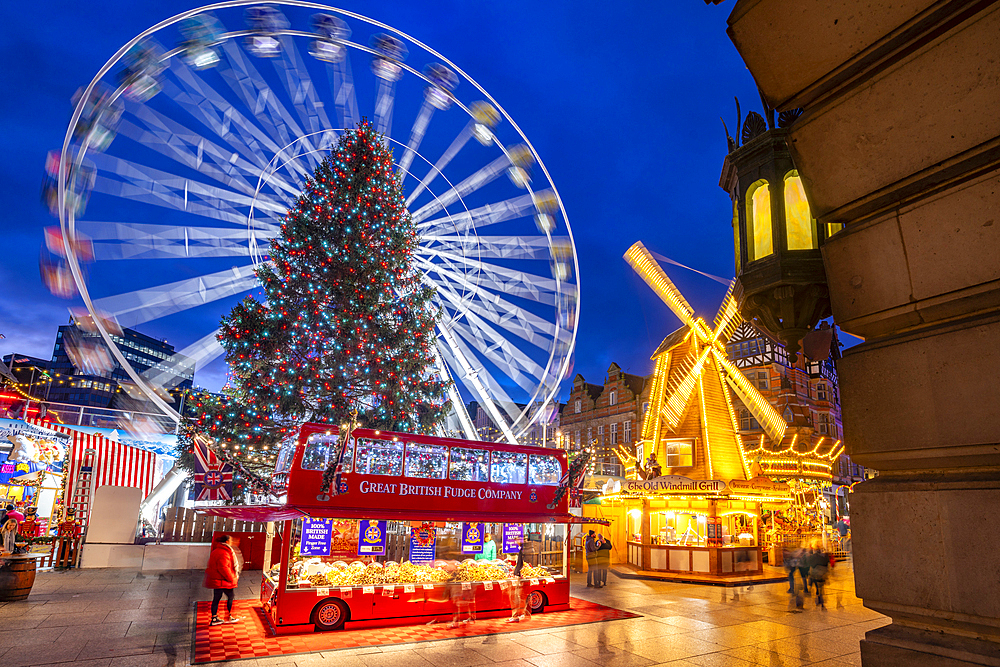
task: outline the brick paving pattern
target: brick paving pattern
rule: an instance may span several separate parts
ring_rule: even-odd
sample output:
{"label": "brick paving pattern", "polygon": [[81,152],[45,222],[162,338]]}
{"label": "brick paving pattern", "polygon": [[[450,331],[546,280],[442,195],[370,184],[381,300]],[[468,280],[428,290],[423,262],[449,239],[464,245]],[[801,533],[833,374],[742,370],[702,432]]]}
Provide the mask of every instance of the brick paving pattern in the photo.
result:
{"label": "brick paving pattern", "polygon": [[[337,632],[307,633],[293,635],[271,636],[258,601],[246,600],[235,603],[233,614],[242,619],[234,624],[210,625],[210,602],[197,602],[193,662],[197,664],[252,657],[263,657],[354,648],[472,637],[485,635],[516,632],[520,625],[506,622],[507,614],[500,618],[479,619],[474,623],[453,628],[447,627],[450,618],[429,625],[425,619],[415,623],[383,627],[348,628]],[[641,616],[636,613],[619,610],[592,602],[572,598],[569,610],[549,612],[533,616],[528,622],[532,630],[578,625]]]}
{"label": "brick paving pattern", "polygon": [[[574,575],[572,596],[643,615],[636,618],[562,627],[543,627],[530,620],[511,633],[363,647],[215,663],[243,667],[302,667],[325,664],[354,667],[644,667],[655,664],[676,667],[797,667],[803,665],[833,667],[860,666],[859,641],[867,631],[889,623],[889,619],[864,608],[855,596],[850,570],[841,564],[827,587],[827,612],[807,600],[804,613],[790,612],[786,583],[762,585],[734,597],[735,589],[610,577],[606,589],[586,589],[584,578]],[[211,592],[201,588],[201,571],[176,571],[154,574],[108,569],[40,573],[28,601],[0,604],[0,666],[9,667],[53,665],[91,667],[161,667],[190,664],[194,623],[193,602],[210,600]],[[246,572],[236,597],[256,600],[260,573]]]}

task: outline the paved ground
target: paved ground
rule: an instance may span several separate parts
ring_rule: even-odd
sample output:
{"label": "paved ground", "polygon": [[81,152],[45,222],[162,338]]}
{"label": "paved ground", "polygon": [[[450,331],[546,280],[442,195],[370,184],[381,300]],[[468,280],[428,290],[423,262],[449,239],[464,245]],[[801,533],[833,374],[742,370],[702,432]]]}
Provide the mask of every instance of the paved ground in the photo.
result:
{"label": "paved ground", "polygon": [[[728,667],[821,665],[825,667],[860,665],[859,640],[869,630],[888,623],[888,619],[863,607],[853,593],[853,578],[846,566],[839,566],[828,586],[828,610],[820,610],[809,600],[803,613],[790,613],[785,583],[758,586],[735,599],[733,589],[611,578],[606,589],[586,589],[583,579],[574,575],[572,595],[643,614],[643,618],[533,631],[529,621],[519,633],[426,643],[222,663],[242,667],[300,667],[332,663],[342,667],[596,667],[642,667],[667,663],[675,667]],[[193,601],[210,599],[210,592],[200,588],[201,572],[179,571],[153,575],[111,569],[40,573],[28,601],[0,604],[0,666],[63,665],[94,667],[159,666],[189,665]],[[254,598],[259,584],[259,572],[246,572],[237,597]]]}

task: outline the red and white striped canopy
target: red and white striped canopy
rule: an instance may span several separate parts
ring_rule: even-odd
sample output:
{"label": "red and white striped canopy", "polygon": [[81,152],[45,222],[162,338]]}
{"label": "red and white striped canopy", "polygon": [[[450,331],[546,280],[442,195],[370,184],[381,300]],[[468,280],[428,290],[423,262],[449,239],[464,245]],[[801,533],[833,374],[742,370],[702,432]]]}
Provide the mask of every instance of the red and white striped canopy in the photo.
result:
{"label": "red and white striped canopy", "polygon": [[[67,454],[68,459],[64,464],[64,471],[68,476],[66,484],[66,499],[71,507],[75,489],[80,477],[80,470],[84,463],[87,449],[94,449],[92,463],[93,471],[91,492],[104,485],[137,487],[141,490],[144,498],[149,494],[156,482],[157,462],[155,453],[111,440],[100,434],[90,433],[74,429],[70,426],[47,422],[29,417],[26,422],[67,435],[71,438],[71,445]],[[89,519],[81,514],[82,507],[77,507],[77,518]]]}

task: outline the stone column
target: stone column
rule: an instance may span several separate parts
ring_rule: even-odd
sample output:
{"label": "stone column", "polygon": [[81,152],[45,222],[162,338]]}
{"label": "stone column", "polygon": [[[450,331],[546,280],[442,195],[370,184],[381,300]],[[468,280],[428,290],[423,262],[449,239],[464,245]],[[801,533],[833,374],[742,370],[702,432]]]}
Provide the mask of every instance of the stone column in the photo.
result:
{"label": "stone column", "polygon": [[878,478],[858,485],[850,500],[857,591],[866,606],[892,617],[891,625],[869,632],[862,644],[863,665],[956,667],[969,664],[1000,665],[1000,381],[1000,3],[916,0],[911,2],[740,0],[732,10],[729,33],[771,107],[805,110],[790,129],[790,148],[819,223],[848,223],[823,248],[834,316],[840,327],[866,341],[846,351],[839,365],[845,445],[854,461],[879,471]]}

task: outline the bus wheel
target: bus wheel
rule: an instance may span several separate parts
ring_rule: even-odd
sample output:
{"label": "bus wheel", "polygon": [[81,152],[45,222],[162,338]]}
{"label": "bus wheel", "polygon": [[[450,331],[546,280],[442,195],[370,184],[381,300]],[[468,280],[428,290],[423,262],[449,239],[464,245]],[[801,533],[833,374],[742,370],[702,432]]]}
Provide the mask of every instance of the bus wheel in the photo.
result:
{"label": "bus wheel", "polygon": [[342,628],[347,618],[348,612],[346,605],[340,600],[336,599],[327,599],[316,607],[313,613],[313,621],[317,631],[324,631],[337,630]]}
{"label": "bus wheel", "polygon": [[545,595],[541,592],[536,590],[531,592],[530,592],[527,598],[527,606],[532,614],[542,612],[547,601]]}

